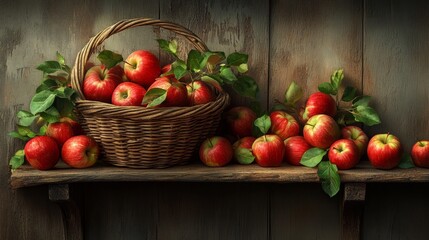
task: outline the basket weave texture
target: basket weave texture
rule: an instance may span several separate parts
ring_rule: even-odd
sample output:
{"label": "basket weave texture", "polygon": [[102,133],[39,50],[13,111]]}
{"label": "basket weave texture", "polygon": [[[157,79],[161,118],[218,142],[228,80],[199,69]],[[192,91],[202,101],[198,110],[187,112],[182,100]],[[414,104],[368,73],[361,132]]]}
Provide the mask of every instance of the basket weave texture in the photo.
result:
{"label": "basket weave texture", "polygon": [[90,39],[83,49],[78,54],[71,75],[72,86],[78,94],[79,98],[76,102],[76,110],[80,123],[87,134],[95,139],[101,148],[104,161],[115,166],[135,168],[164,168],[188,163],[202,140],[215,133],[220,123],[222,112],[229,103],[229,97],[227,93],[220,93],[215,101],[206,104],[184,107],[170,107],[156,108],[115,106],[111,104],[94,101],[86,100],[82,92],[81,88],[85,73],[85,65],[93,52],[110,36],[127,29],[139,26],[156,26],[173,32],[186,38],[196,50],[203,52],[209,50],[202,40],[189,30],[177,24],[155,19],[141,18],[122,20],[108,27]]}

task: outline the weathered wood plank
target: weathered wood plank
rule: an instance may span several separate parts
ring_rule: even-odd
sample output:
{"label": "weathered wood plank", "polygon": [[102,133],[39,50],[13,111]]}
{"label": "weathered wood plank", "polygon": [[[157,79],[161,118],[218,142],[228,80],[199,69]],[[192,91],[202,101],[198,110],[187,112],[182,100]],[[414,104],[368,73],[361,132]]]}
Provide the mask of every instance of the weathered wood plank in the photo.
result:
{"label": "weathered wood plank", "polygon": [[361,89],[362,79],[362,1],[358,0],[339,1],[341,0],[315,1],[290,0],[292,1],[271,1],[270,53],[269,88],[269,101],[271,108],[276,100],[283,101],[285,91],[292,81],[296,81],[304,90],[304,98],[301,104],[305,103],[306,97],[317,90],[317,86],[322,82],[329,81],[331,75],[337,68],[343,68],[345,72],[344,85],[349,85]]}
{"label": "weathered wood plank", "polygon": [[364,73],[364,93],[373,97],[372,103],[380,114],[382,124],[368,129],[369,134],[389,132],[399,137],[404,146],[405,151],[410,151],[413,144],[419,139],[429,139],[429,113],[427,106],[429,102],[429,65],[429,47],[428,43],[429,35],[427,28],[429,21],[429,2],[415,0],[417,1],[365,1],[365,20]]}
{"label": "weathered wood plank", "polygon": [[341,239],[353,240],[357,240],[361,239],[361,233],[362,217],[366,196],[366,183],[345,183],[344,188],[340,209],[341,213]]}
{"label": "weathered wood plank", "polygon": [[[134,181],[141,182],[160,182],[164,181],[175,182],[254,182],[292,183],[303,182],[318,182],[317,169],[297,166],[284,165],[276,168],[264,168],[254,164],[245,166],[234,164],[220,168],[211,168],[198,163],[189,165],[173,167],[165,169],[139,169],[121,168],[109,166],[97,166],[85,169],[58,168],[53,170],[45,171],[35,170],[28,166],[24,166],[12,173],[11,178],[11,184],[12,188],[18,188],[45,184],[58,183],[93,182],[107,182],[111,181],[122,182]],[[354,169],[340,171],[340,175],[342,182],[429,182],[429,170],[421,168],[384,170],[373,169],[367,162],[363,162]]]}

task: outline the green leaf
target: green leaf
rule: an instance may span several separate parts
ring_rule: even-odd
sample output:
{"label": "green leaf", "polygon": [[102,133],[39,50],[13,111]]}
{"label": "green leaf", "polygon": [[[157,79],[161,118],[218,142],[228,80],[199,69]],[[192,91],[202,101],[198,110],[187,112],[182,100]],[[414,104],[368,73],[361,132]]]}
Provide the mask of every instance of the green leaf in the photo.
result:
{"label": "green leaf", "polygon": [[399,168],[404,169],[414,168],[415,166],[410,154],[406,152],[402,155],[400,162],[398,166]]}
{"label": "green leaf", "polygon": [[328,94],[336,95],[337,93],[334,89],[334,88],[331,83],[327,82],[324,82],[318,85],[318,90],[323,93]]}
{"label": "green leaf", "polygon": [[54,93],[55,93],[57,97],[61,98],[70,99],[71,97],[75,92],[76,91],[69,87],[61,87],[57,89],[56,89]]}
{"label": "green leaf", "polygon": [[55,100],[55,104],[54,104],[56,109],[59,110],[60,116],[65,116],[69,117],[73,116],[74,104],[71,100],[63,98],[58,98]]}
{"label": "green leaf", "polygon": [[223,67],[220,72],[220,75],[223,80],[228,83],[231,84],[235,81],[237,80],[237,79],[236,75],[235,75],[230,67]]}
{"label": "green leaf", "polygon": [[45,61],[45,62],[41,64],[36,68],[39,70],[40,70],[45,73],[53,73],[57,71],[62,69],[60,63],[56,61]]}
{"label": "green leaf", "polygon": [[227,64],[231,65],[232,66],[239,66],[248,62],[248,55],[246,54],[235,52],[228,55],[227,60]]}
{"label": "green leaf", "polygon": [[30,139],[29,137],[20,135],[18,132],[14,131],[10,132],[9,131],[8,135],[13,138],[17,138],[24,141],[28,141]]}
{"label": "green leaf", "polygon": [[57,60],[58,61],[60,65],[65,65],[65,59],[58,51],[56,52]]}
{"label": "green leaf", "polygon": [[304,153],[301,159],[300,163],[305,166],[310,167],[314,167],[318,165],[323,159],[326,154],[327,154],[327,150],[318,148],[310,148]]}
{"label": "green leaf", "polygon": [[289,86],[285,92],[284,97],[285,95],[285,103],[294,106],[303,96],[303,91],[301,87],[294,81],[292,81]]}
{"label": "green leaf", "polygon": [[331,76],[330,82],[332,86],[335,93],[337,93],[341,85],[342,81],[344,78],[344,74],[343,69],[339,69],[335,71]]}
{"label": "green leaf", "polygon": [[44,125],[40,127],[38,135],[42,136],[45,135],[46,135],[47,128],[47,124]]}
{"label": "green leaf", "polygon": [[17,128],[18,134],[22,136],[32,138],[36,136],[36,132],[35,134],[29,127],[23,126],[18,125]]}
{"label": "green leaf", "polygon": [[54,79],[58,81],[64,85],[68,83],[70,79],[69,78],[69,73],[64,70],[59,70],[49,74],[46,76],[50,78],[47,79]]}
{"label": "green leaf", "polygon": [[199,72],[201,68],[200,65],[204,58],[199,51],[192,49],[188,54],[187,65],[187,69],[191,70],[193,72]]}
{"label": "green leaf", "polygon": [[208,75],[210,78],[214,79],[222,85],[224,84],[224,82],[222,78],[221,78],[219,74],[212,74]]}
{"label": "green leaf", "polygon": [[20,110],[17,114],[18,122],[19,125],[24,126],[30,126],[34,121],[34,120],[38,117],[29,112],[24,110]]}
{"label": "green leaf", "polygon": [[248,76],[243,75],[238,77],[237,81],[233,82],[232,87],[236,92],[242,96],[244,96],[252,98],[256,98],[257,94],[258,94],[259,90],[258,86],[254,79]]}
{"label": "green leaf", "polygon": [[251,151],[249,149],[245,148],[240,148],[235,151],[234,152],[234,156],[238,163],[246,165],[253,163],[253,162],[255,158]]}
{"label": "green leaf", "polygon": [[187,69],[182,67],[183,66],[177,66],[173,68],[173,73],[174,71],[175,78],[179,80],[180,79],[186,75],[189,74],[189,70],[188,72]]}
{"label": "green leaf", "polygon": [[368,106],[357,106],[354,111],[353,114],[357,122],[361,122],[368,126],[371,126],[376,125],[381,123],[380,119],[376,111],[372,108]]}
{"label": "green leaf", "polygon": [[258,118],[254,121],[254,125],[259,129],[262,134],[266,134],[269,130],[271,126],[271,121],[270,117],[266,114],[264,114],[264,115]]}
{"label": "green leaf", "polygon": [[109,50],[104,50],[98,54],[97,58],[102,64],[106,66],[107,69],[109,69],[115,66],[119,63],[123,61],[123,59],[122,55],[115,53]]}
{"label": "green leaf", "polygon": [[34,95],[30,103],[30,112],[34,115],[35,115],[46,110],[50,107],[51,107],[54,102],[56,95],[54,92],[48,90],[44,90]]}
{"label": "green leaf", "polygon": [[362,96],[358,98],[356,98],[353,102],[353,107],[362,106],[369,106],[369,101],[370,103],[371,97],[369,96]]}
{"label": "green leaf", "polygon": [[53,106],[51,107],[45,111],[40,113],[40,115],[46,122],[50,123],[59,122],[60,114],[57,109]]}
{"label": "green leaf", "polygon": [[142,102],[144,104],[148,104],[147,107],[151,107],[159,105],[165,101],[167,95],[167,91],[163,89],[157,88],[153,88],[149,90],[145,95]]}
{"label": "green leaf", "polygon": [[319,163],[318,170],[318,175],[320,179],[322,187],[325,193],[326,193],[331,197],[335,196],[339,191],[340,190],[341,180],[339,175],[337,166],[328,161],[324,161]]}
{"label": "green leaf", "polygon": [[354,98],[355,100],[357,89],[353,87],[347,86],[344,90],[341,100],[345,102],[349,102],[353,100]]}
{"label": "green leaf", "polygon": [[200,64],[200,69],[203,69],[207,64],[211,66],[214,66],[218,64],[224,60],[226,59],[225,53],[221,52],[204,52],[203,55],[203,59]]}
{"label": "green leaf", "polygon": [[240,64],[237,68],[237,71],[242,74],[246,73],[248,70],[248,64],[246,63],[242,63],[244,64]]}
{"label": "green leaf", "polygon": [[172,55],[176,58],[178,58],[176,53],[177,51],[177,42],[175,43],[170,42],[164,39],[157,39],[157,41],[159,45],[160,49],[161,49]]}
{"label": "green leaf", "polygon": [[15,154],[10,160],[9,165],[10,165],[12,169],[16,169],[21,166],[24,162],[24,156],[25,158],[24,150],[18,150]]}
{"label": "green leaf", "polygon": [[52,90],[58,88],[59,86],[56,80],[52,79],[45,79],[42,83],[42,84],[37,87],[36,92],[37,93],[38,93],[44,90]]}

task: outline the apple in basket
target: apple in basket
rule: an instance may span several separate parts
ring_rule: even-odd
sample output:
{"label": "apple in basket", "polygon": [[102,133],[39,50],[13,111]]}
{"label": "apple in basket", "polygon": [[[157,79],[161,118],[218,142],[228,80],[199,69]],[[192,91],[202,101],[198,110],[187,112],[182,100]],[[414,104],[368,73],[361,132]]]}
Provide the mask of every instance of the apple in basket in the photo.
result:
{"label": "apple in basket", "polygon": [[56,141],[52,138],[48,136],[36,136],[27,142],[24,148],[25,157],[27,161],[33,168],[41,170],[47,170],[52,168],[56,165],[59,160],[60,155],[58,145]]}
{"label": "apple in basket", "polygon": [[212,86],[206,83],[201,80],[196,80],[194,81],[189,83],[186,87],[187,88],[187,92],[188,100],[191,106],[195,105],[204,104],[215,100],[216,96]]}
{"label": "apple in basket", "polygon": [[156,88],[166,90],[166,97],[164,101],[159,105],[158,106],[166,107],[177,106],[184,106],[188,105],[187,90],[185,85],[174,78],[162,77],[160,77],[155,80],[155,82],[148,88],[148,92],[152,89]]}
{"label": "apple in basket", "polygon": [[142,101],[146,93],[146,89],[143,87],[135,83],[131,82],[123,82],[117,86],[113,92],[112,97],[112,104],[119,106],[140,106],[142,105]]}
{"label": "apple in basket", "polygon": [[109,103],[111,102],[111,97],[117,85],[121,83],[124,72],[121,66],[117,65],[112,68],[107,70],[103,65],[92,66],[86,73],[83,83],[83,93],[86,99],[91,100],[104,102]]}
{"label": "apple in basket", "polygon": [[98,146],[95,140],[89,136],[83,135],[78,135],[80,136],[75,136],[67,140],[64,144],[61,151],[61,156],[63,161],[68,165],[74,168],[85,168],[90,167],[95,164],[99,156],[100,151]]}
{"label": "apple in basket", "polygon": [[233,149],[231,144],[229,140],[223,137],[219,136],[214,136],[206,139],[201,145],[199,151],[199,155],[200,159],[206,166],[213,167],[219,167],[227,165],[231,161],[233,157]]}
{"label": "apple in basket", "polygon": [[148,51],[144,50],[137,50],[132,53],[126,58],[124,66],[124,71],[126,76],[129,81],[142,85],[146,89],[150,87],[150,86],[161,73],[161,69],[160,64],[158,59],[155,55]]}

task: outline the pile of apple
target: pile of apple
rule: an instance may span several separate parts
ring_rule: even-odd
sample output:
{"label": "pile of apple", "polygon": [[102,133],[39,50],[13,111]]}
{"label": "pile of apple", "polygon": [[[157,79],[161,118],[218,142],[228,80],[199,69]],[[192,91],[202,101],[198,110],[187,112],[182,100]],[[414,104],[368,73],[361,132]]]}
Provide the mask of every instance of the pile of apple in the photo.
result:
{"label": "pile of apple", "polygon": [[[161,67],[159,60],[154,54],[146,50],[138,50],[133,52],[122,62],[122,56],[107,50],[106,50],[97,55],[102,64],[90,67],[86,72],[82,87],[84,96],[88,100],[98,101],[120,106],[171,107],[177,107],[190,106],[208,103],[215,100],[218,92],[223,90],[218,83],[214,81],[203,81],[199,79],[191,81],[186,81],[183,79],[176,79],[171,63]],[[112,59],[119,59],[116,61],[112,63]],[[123,62],[123,67],[118,64]]]}
{"label": "pile of apple", "polygon": [[36,92],[31,100],[29,111],[25,110],[21,110],[16,114],[17,120],[16,130],[9,133],[10,136],[25,141],[24,149],[18,150],[10,161],[11,168],[15,169],[21,166],[26,160],[34,169],[45,170],[52,169],[61,160],[72,168],[85,168],[93,166],[98,159],[100,150],[95,140],[89,136],[85,135],[79,123],[77,122],[73,111],[76,94],[74,90],[70,87],[70,68],[65,63],[64,57],[57,52],[57,61],[47,61],[39,65],[37,69],[43,71],[43,78],[41,84],[37,87]]}
{"label": "pile of apple", "polygon": [[344,75],[342,70],[337,70],[331,77],[331,81],[319,85],[319,91],[312,93],[305,102],[304,106],[298,106],[299,101],[303,94],[302,89],[293,82],[285,92],[285,101],[275,107],[269,114],[265,114],[260,117],[251,108],[244,106],[233,107],[225,113],[225,122],[228,131],[226,134],[212,137],[205,140],[200,147],[199,156],[201,161],[208,166],[224,166],[233,160],[240,164],[250,164],[254,162],[263,167],[280,167],[284,161],[291,165],[303,165],[309,167],[318,167],[318,173],[325,192],[332,196],[338,192],[340,181],[337,169],[344,170],[354,168],[365,155],[373,167],[379,169],[391,169],[396,167],[407,168],[415,166],[429,167],[429,140],[418,141],[411,150],[411,155],[406,153],[397,137],[389,133],[376,134],[369,139],[367,135],[360,126],[365,125],[371,126],[380,123],[377,113],[369,105],[369,96],[357,96],[356,89],[349,87],[345,88],[340,100],[339,95],[341,83]]}

